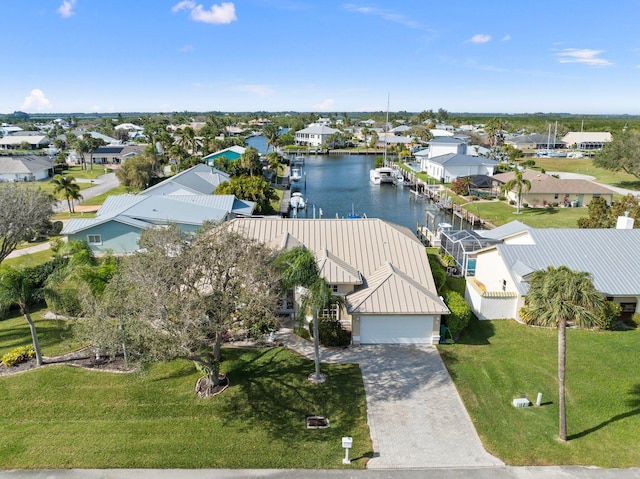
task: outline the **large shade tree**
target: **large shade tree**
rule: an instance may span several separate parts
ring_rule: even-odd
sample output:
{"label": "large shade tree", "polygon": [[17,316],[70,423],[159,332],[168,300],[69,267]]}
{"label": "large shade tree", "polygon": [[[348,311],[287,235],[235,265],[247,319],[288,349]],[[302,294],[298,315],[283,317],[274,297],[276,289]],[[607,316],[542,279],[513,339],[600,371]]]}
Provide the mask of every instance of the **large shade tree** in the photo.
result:
{"label": "large shade tree", "polygon": [[[92,323],[86,328],[95,347],[101,347],[106,339],[117,343],[126,342],[130,357],[150,361],[161,361],[182,358],[192,360],[206,372],[207,384],[206,390],[212,391],[220,385],[221,346],[226,335],[233,330],[244,330],[257,335],[275,324],[275,311],[280,295],[279,282],[273,264],[273,252],[266,247],[231,231],[227,225],[206,224],[193,238],[180,231],[177,226],[144,231],[139,242],[141,251],[123,260],[120,268],[102,295],[105,300],[98,303],[86,321]],[[121,335],[104,333],[104,322],[107,317],[117,317],[119,322],[113,322],[111,332],[120,331]]]}
{"label": "large shade tree", "polygon": [[11,183],[0,183],[0,263],[23,241],[32,239],[37,236],[47,233],[51,228],[50,218],[53,213],[52,208],[53,200],[49,195],[39,189],[24,185],[18,185]]}
{"label": "large shade tree", "polygon": [[567,441],[565,387],[566,365],[566,328],[568,323],[583,327],[593,327],[598,325],[598,314],[603,310],[605,302],[603,295],[595,289],[589,273],[573,271],[565,266],[550,267],[546,270],[536,271],[532,277],[522,313],[526,320],[531,324],[550,327],[556,327],[558,331],[558,374],[559,396],[559,438],[563,441]]}
{"label": "large shade tree", "polygon": [[596,154],[593,162],[595,166],[614,171],[621,171],[634,176],[640,179],[640,131],[630,130],[614,136],[611,142],[604,145],[603,149]]}

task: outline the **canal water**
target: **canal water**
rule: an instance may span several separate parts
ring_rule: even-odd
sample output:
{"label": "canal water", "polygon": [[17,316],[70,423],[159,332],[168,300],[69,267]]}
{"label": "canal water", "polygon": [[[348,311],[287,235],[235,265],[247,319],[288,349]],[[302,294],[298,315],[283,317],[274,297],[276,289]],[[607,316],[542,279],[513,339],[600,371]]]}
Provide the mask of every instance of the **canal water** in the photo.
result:
{"label": "canal water", "polygon": [[[343,218],[352,213],[370,218],[378,218],[407,227],[414,233],[418,226],[427,225],[426,215],[427,211],[436,215],[435,223],[452,221],[451,216],[433,207],[427,199],[417,199],[409,193],[409,188],[389,184],[373,185],[369,178],[369,171],[375,167],[375,157],[371,155],[305,155],[305,163],[301,170],[303,177],[293,188],[302,193],[308,205],[307,209],[298,212],[299,218],[337,218]],[[254,146],[262,153],[267,149],[263,137],[251,137],[248,142],[249,146]]]}

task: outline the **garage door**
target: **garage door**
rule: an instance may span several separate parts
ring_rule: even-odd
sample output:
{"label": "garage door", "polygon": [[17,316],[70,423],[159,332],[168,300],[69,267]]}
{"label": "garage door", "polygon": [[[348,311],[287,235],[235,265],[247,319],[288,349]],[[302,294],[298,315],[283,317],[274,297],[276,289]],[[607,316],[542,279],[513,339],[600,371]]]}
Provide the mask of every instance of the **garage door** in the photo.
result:
{"label": "garage door", "polygon": [[433,318],[426,316],[369,316],[360,318],[360,344],[432,344]]}

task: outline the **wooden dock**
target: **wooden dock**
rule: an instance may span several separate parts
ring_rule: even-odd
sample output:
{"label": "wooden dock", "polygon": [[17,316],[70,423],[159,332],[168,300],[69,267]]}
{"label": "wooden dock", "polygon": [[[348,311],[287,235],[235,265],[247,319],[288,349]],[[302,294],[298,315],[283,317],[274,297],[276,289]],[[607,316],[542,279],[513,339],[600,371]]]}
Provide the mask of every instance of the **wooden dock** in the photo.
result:
{"label": "wooden dock", "polygon": [[280,216],[285,218],[289,217],[290,202],[291,194],[291,190],[287,189],[283,190],[283,197],[280,204],[279,212]]}

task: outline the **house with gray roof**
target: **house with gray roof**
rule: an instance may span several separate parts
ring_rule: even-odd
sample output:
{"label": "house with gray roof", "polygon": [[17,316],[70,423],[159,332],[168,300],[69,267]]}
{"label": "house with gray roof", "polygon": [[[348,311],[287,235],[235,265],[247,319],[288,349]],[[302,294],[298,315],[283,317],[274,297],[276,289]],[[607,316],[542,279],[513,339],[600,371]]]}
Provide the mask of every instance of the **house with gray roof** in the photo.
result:
{"label": "house with gray roof", "polygon": [[233,195],[195,195],[191,194],[181,195],[176,194],[164,196],[146,195],[121,195],[109,196],[93,218],[81,219],[71,219],[64,227],[61,234],[67,235],[69,240],[85,240],[96,254],[103,254],[110,252],[117,254],[127,254],[137,250],[141,232],[145,229],[165,226],[169,224],[176,224],[184,231],[190,233],[195,232],[205,221],[221,222],[234,218],[239,215],[251,215],[256,204],[238,199]]}
{"label": "house with gray roof", "polygon": [[[518,313],[528,292],[531,278],[535,271],[544,270],[551,266],[556,267],[565,266],[573,270],[587,272],[591,274],[596,289],[609,299],[621,304],[623,315],[630,315],[640,311],[640,256],[633,252],[640,251],[640,229],[537,229],[518,224],[504,226],[501,241],[475,253],[475,276],[467,276],[465,297],[479,319],[518,318]],[[496,237],[495,231],[491,236]]]}
{"label": "house with gray roof", "polygon": [[441,316],[450,313],[437,292],[427,257],[423,246],[409,229],[377,219],[295,219],[274,218],[238,218],[229,222],[229,227],[241,234],[279,250],[303,246],[314,254],[320,273],[336,293],[344,297],[345,307],[328,313],[352,331],[352,344],[438,344],[440,337]]}
{"label": "house with gray roof", "polygon": [[199,164],[170,177],[157,184],[146,189],[140,195],[208,195],[212,195],[216,188],[223,182],[230,181],[230,175],[205,164]]}
{"label": "house with gray roof", "polygon": [[[100,165],[115,164],[113,165],[123,164],[128,159],[143,154],[145,146],[139,145],[109,145],[105,146],[102,146],[93,151],[93,162]],[[88,164],[91,158],[91,153],[84,153],[84,161]]]}
{"label": "house with gray roof", "polygon": [[54,165],[52,160],[45,156],[0,156],[0,181],[18,182],[46,180],[54,176]]}
{"label": "house with gray roof", "polygon": [[330,136],[341,131],[324,125],[318,124],[312,124],[308,127],[295,132],[295,143],[296,145],[320,148],[324,145],[329,136]]}
{"label": "house with gray roof", "polygon": [[445,183],[449,183],[454,181],[459,177],[474,175],[493,175],[498,164],[497,161],[485,157],[456,153],[450,153],[442,155],[429,157],[421,156],[421,170],[425,172],[431,177]]}
{"label": "house with gray roof", "polygon": [[508,136],[505,140],[504,144],[509,144],[521,150],[548,149],[561,149],[566,148],[567,144],[565,142],[547,134],[535,134],[531,134]]}
{"label": "house with gray roof", "polygon": [[48,136],[44,135],[40,132],[20,131],[15,132],[0,138],[0,149],[7,150],[15,150],[25,148],[33,150],[47,148],[51,142],[52,143]]}

